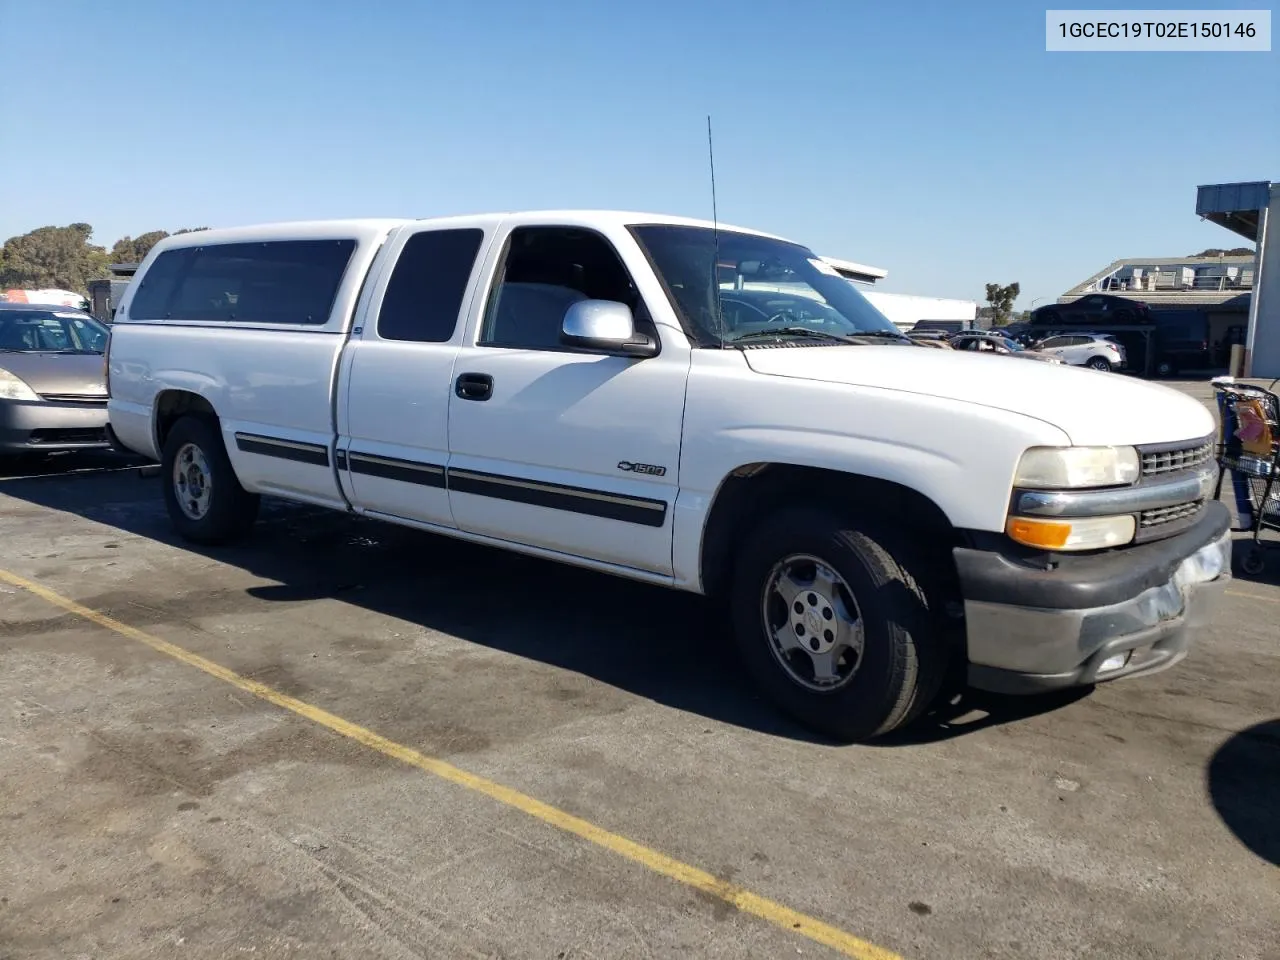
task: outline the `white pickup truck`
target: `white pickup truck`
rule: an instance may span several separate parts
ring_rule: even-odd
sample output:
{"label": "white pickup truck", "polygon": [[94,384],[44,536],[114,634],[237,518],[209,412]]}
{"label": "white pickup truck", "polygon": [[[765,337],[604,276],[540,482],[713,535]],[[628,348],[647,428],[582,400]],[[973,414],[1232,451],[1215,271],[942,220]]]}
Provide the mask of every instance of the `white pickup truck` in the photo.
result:
{"label": "white pickup truck", "polygon": [[849,742],[878,736],[918,716],[950,675],[991,691],[1029,693],[1152,672],[1178,661],[1230,578],[1229,511],[1214,499],[1214,420],[1201,404],[1170,389],[1106,373],[922,348],[906,339],[830,264],[803,246],[754,231],[665,216],[593,211],[507,214],[430,220],[347,220],[208,231],[166,238],[146,258],[115,316],[107,360],[113,442],[161,462],[167,508],[180,534],[206,544],[246,534],[263,494],[346,511],[715,597],[753,675],[773,701],[811,726]]}

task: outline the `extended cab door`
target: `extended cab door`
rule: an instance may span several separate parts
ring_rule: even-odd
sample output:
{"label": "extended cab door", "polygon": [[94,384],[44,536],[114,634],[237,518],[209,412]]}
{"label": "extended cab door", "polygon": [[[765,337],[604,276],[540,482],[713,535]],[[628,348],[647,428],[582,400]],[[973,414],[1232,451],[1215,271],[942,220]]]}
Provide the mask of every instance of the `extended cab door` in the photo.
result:
{"label": "extended cab door", "polygon": [[406,228],[389,241],[380,274],[372,279],[358,328],[344,358],[337,400],[339,435],[337,462],[345,493],[358,511],[453,528],[446,485],[449,405],[453,366],[462,340],[464,311],[477,267],[493,228],[479,220],[458,220]]}
{"label": "extended cab door", "polygon": [[477,294],[468,341],[458,354],[449,401],[449,505],[461,530],[661,575],[672,574],[672,510],[676,495],[689,348],[673,331],[663,327],[659,354],[645,359],[585,351],[561,343],[562,322],[568,305],[583,299],[621,301],[632,309],[638,331],[660,337],[635,277],[650,268],[629,234],[612,239],[585,226],[518,226],[494,240],[483,302]]}

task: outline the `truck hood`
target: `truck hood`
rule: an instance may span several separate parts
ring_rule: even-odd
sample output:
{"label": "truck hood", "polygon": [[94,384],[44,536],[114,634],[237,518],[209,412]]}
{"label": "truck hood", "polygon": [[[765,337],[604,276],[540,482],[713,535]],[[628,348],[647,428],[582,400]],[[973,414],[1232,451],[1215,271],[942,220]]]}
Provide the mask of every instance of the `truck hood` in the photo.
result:
{"label": "truck hood", "polygon": [[67,354],[52,352],[0,352],[0,368],[23,380],[37,394],[107,398],[102,354]]}
{"label": "truck hood", "polygon": [[1202,403],[1175,390],[1125,375],[1045,363],[1019,362],[1016,358],[889,345],[749,349],[743,352],[747,363],[756,373],[922,395],[1001,409],[1035,418],[1063,430],[1075,445],[1127,445],[1171,442],[1202,438],[1215,431],[1215,419]]}

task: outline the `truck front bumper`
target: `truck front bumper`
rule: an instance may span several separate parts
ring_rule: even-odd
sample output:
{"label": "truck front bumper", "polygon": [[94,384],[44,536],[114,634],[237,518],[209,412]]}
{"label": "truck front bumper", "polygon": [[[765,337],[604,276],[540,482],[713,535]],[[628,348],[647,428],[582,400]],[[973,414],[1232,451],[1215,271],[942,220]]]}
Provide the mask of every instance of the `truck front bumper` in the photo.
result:
{"label": "truck front bumper", "polygon": [[108,414],[106,404],[82,404],[45,401],[0,400],[0,453],[7,454],[99,448],[107,447],[109,443],[106,432]]}
{"label": "truck front bumper", "polygon": [[964,601],[969,663],[968,680],[972,687],[999,693],[1030,694],[1156,672],[1181,661],[1198,629],[1210,621],[1231,578],[1231,515],[1224,504],[1212,500],[1194,526],[1169,539],[1090,556],[1063,556],[1055,569],[1042,569],[995,550],[956,548],[955,555]]}

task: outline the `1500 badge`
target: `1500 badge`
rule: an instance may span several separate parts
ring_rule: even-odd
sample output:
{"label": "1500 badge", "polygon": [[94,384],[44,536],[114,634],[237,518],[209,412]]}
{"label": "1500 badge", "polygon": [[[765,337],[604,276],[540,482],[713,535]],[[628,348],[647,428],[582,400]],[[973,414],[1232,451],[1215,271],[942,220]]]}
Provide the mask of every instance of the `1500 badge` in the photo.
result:
{"label": "1500 badge", "polygon": [[617,464],[617,469],[628,472],[654,476],[664,476],[667,469],[663,466],[622,461]]}

